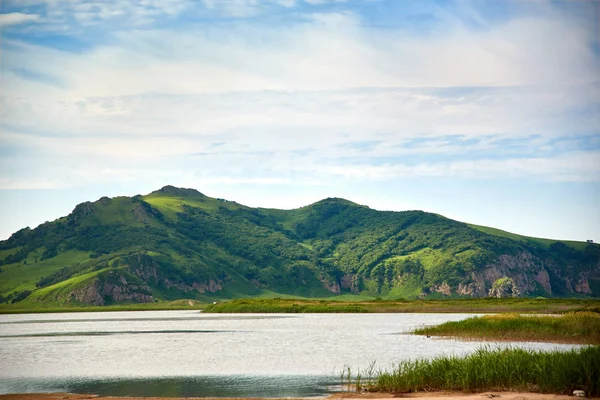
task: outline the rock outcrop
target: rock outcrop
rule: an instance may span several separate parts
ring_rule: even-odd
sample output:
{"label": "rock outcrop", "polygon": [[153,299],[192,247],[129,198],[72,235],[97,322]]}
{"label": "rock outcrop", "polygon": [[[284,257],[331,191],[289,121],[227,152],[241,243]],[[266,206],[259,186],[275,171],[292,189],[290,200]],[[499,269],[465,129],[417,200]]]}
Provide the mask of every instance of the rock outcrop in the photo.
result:
{"label": "rock outcrop", "polygon": [[495,288],[492,295],[491,291],[498,280],[508,277],[511,279],[512,296],[517,296],[524,295],[535,292],[542,288],[550,295],[552,292],[549,275],[542,260],[528,252],[522,252],[515,255],[503,254],[498,257],[497,261],[484,267],[483,269],[472,274],[473,281],[476,283],[474,293],[477,297],[482,297],[488,295],[497,297],[498,292]]}
{"label": "rock outcrop", "polygon": [[493,285],[488,294],[489,297],[505,298],[512,297],[519,297],[520,295],[519,289],[516,287],[512,279],[507,277],[503,277],[495,281]]}
{"label": "rock outcrop", "polygon": [[359,288],[359,283],[358,278],[356,275],[352,274],[346,274],[344,275],[343,275],[340,281],[340,285],[342,289],[347,289],[351,291],[353,293],[359,293],[360,289]]}
{"label": "rock outcrop", "polygon": [[128,282],[125,276],[121,275],[116,271],[111,271],[107,277],[102,276],[96,278],[90,283],[71,292],[70,299],[84,304],[100,306],[112,303],[116,303],[126,301],[130,301],[140,303],[145,303],[154,302],[154,299],[148,286],[143,285],[136,283]]}
{"label": "rock outcrop", "polygon": [[575,283],[574,287],[574,291],[578,293],[587,294],[591,294],[592,292],[590,288],[588,279],[586,278],[582,278]]}
{"label": "rock outcrop", "polygon": [[196,291],[200,293],[207,293],[205,292],[215,293],[223,289],[223,280],[211,279],[204,281],[182,282],[174,279],[166,277],[162,274],[158,265],[153,261],[139,254],[134,261],[128,267],[127,271],[146,282],[152,282],[157,285],[162,286],[168,289],[174,288],[185,293]]}
{"label": "rock outcrop", "polygon": [[340,294],[341,289],[340,288],[340,284],[336,281],[334,280],[322,279],[320,280],[322,284],[329,292],[337,294]]}
{"label": "rock outcrop", "polygon": [[441,284],[436,286],[434,286],[429,290],[432,292],[437,292],[442,294],[446,296],[450,296],[452,293],[451,287],[445,281]]}

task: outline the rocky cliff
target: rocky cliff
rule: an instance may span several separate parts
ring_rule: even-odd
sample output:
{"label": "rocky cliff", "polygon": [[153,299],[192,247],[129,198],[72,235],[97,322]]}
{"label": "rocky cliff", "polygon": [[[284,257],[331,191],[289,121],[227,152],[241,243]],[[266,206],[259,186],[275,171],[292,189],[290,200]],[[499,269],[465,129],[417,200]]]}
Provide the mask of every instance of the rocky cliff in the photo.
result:
{"label": "rocky cliff", "polygon": [[146,303],[154,302],[150,287],[135,279],[127,279],[127,276],[119,271],[111,271],[103,276],[99,276],[82,286],[70,292],[68,301],[75,301],[83,304],[99,306],[103,305],[127,302]]}

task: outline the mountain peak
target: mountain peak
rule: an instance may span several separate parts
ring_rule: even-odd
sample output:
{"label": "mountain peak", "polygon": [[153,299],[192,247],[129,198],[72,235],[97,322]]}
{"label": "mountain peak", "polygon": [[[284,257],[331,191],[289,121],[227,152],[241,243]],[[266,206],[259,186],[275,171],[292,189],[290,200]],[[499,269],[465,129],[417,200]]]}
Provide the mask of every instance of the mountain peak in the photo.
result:
{"label": "mountain peak", "polygon": [[159,193],[178,196],[184,197],[191,196],[204,196],[202,193],[195,189],[189,188],[179,188],[171,185],[167,185],[156,191],[152,193]]}
{"label": "mountain peak", "polygon": [[322,200],[316,202],[310,205],[309,206],[309,207],[313,206],[328,205],[343,205],[348,206],[363,207],[368,208],[368,207],[351,201],[343,198],[333,197],[329,197]]}

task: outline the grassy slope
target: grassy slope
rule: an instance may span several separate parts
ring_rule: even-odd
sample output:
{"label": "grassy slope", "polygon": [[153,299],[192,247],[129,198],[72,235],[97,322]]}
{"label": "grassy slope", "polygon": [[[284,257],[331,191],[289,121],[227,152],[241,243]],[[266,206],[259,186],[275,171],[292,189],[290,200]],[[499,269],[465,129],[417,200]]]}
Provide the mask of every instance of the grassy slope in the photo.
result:
{"label": "grassy slope", "polygon": [[[484,233],[500,237],[502,237],[518,241],[531,243],[543,246],[548,247],[552,244],[557,242],[557,240],[525,236],[512,233],[498,229],[494,228],[488,227],[472,224],[467,224],[471,227],[475,229]],[[583,251],[587,245],[587,242],[579,241],[563,241],[562,242],[575,249],[579,251]]]}
{"label": "grassy slope", "polygon": [[201,209],[210,213],[214,213],[223,207],[230,210],[251,209],[236,202],[221,199],[211,198],[200,193],[189,195],[175,195],[159,191],[155,191],[147,195],[140,197],[146,202],[159,209],[162,213],[166,215],[173,221],[177,220],[176,214],[184,211],[183,206],[186,205]]}
{"label": "grassy slope", "polygon": [[64,298],[74,290],[92,282],[95,278],[109,270],[110,269],[101,269],[103,270],[94,271],[65,280],[53,285],[34,291],[31,295],[21,302],[20,301],[19,306],[35,308],[43,304],[44,307],[57,307],[66,305]]}
{"label": "grassy slope", "polygon": [[415,334],[484,340],[501,341],[529,341],[592,344],[600,344],[600,314],[589,312],[573,312],[558,316],[523,316],[516,314],[511,314],[477,317],[455,322],[449,322],[433,327],[422,328],[415,331]]}
{"label": "grassy slope", "polygon": [[14,248],[2,250],[0,250],[0,260],[5,259],[7,256],[15,254],[19,251],[20,247],[14,247]]}
{"label": "grassy slope", "polygon": [[187,205],[203,209],[207,211],[215,211],[219,206],[221,202],[215,199],[207,197],[195,198],[194,197],[170,196],[158,192],[154,192],[150,194],[142,197],[144,201],[159,209],[164,214],[169,217],[172,221],[176,221],[176,214],[183,211],[182,205]]}
{"label": "grassy slope", "polygon": [[50,259],[36,262],[35,257],[38,255],[34,252],[23,261],[2,266],[2,274],[0,277],[0,294],[5,295],[12,291],[31,290],[36,288],[35,283],[41,278],[49,275],[67,266],[83,262],[89,260],[89,253],[75,250],[70,250]]}

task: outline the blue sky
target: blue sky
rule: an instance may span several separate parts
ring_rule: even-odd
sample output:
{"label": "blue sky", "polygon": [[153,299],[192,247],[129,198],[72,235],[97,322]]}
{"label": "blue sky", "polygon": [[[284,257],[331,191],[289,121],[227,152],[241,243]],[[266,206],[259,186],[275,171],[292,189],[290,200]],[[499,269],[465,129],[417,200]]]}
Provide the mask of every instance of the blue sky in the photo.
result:
{"label": "blue sky", "polygon": [[423,209],[456,219],[533,236],[600,241],[600,5],[599,1],[389,0],[112,0],[4,0],[0,8],[0,238],[6,238],[14,231],[68,214],[77,203],[105,196],[144,194],[168,184],[195,188],[208,195],[230,199],[252,206],[296,208],[326,197],[342,197],[382,210]]}

